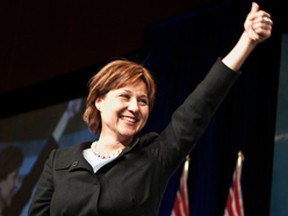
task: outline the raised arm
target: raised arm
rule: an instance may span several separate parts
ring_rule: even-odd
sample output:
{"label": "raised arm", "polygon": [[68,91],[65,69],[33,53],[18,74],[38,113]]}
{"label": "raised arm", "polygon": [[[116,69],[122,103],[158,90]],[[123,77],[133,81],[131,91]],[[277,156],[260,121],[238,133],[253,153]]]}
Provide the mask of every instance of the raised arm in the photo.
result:
{"label": "raised arm", "polygon": [[237,72],[250,54],[257,45],[258,43],[262,42],[267,39],[271,36],[273,22],[272,22],[270,14],[260,9],[259,5],[253,1],[251,9],[245,20],[244,25],[244,30],[240,38],[236,44],[233,48],[222,60],[224,64],[233,70]]}

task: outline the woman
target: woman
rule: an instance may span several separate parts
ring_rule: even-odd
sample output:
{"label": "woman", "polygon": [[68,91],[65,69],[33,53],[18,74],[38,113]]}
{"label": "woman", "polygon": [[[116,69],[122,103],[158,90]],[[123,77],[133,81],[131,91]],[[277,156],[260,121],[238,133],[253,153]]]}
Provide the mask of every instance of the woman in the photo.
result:
{"label": "woman", "polygon": [[174,113],[168,126],[160,134],[150,133],[140,136],[140,131],[145,125],[154,103],[154,97],[156,89],[153,78],[147,69],[136,63],[124,60],[117,60],[108,64],[91,78],[87,106],[83,117],[92,132],[99,133],[99,139],[93,142],[86,142],[70,148],[52,151],[43,171],[36,193],[30,208],[29,215],[71,215],[138,216],[157,215],[161,200],[167,183],[169,179],[195,145],[208,124],[213,114],[238,76],[239,69],[256,45],[271,36],[272,24],[270,14],[261,10],[257,4],[253,2],[251,10],[244,23],[244,31],[234,48],[222,59],[218,59],[205,78]]}

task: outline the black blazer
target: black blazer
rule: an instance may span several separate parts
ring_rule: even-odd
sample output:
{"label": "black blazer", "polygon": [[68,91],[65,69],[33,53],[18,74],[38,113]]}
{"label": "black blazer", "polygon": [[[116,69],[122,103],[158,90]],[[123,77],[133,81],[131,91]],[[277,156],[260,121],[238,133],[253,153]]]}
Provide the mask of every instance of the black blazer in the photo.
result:
{"label": "black blazer", "polygon": [[223,99],[238,76],[237,74],[228,68],[218,59],[205,78],[174,113],[169,124],[161,134],[150,133],[138,138],[119,155],[116,159],[103,167],[95,175],[90,165],[82,156],[83,149],[90,147],[91,142],[82,143],[76,146],[52,151],[41,176],[37,190],[29,210],[29,216],[49,215],[54,216],[95,216],[99,215],[106,216],[156,216],[167,184],[170,177],[184,160],[186,156],[193,148],[206,128],[214,112]]}

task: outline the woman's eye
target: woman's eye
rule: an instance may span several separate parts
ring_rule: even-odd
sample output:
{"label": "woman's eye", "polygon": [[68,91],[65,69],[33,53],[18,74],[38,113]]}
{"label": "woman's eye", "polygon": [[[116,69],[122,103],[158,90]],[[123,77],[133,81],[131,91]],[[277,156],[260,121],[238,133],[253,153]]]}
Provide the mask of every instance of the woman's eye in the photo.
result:
{"label": "woman's eye", "polygon": [[144,105],[147,105],[148,104],[148,100],[146,99],[140,99],[139,102]]}
{"label": "woman's eye", "polygon": [[119,96],[123,98],[129,99],[131,97],[127,94],[123,94]]}

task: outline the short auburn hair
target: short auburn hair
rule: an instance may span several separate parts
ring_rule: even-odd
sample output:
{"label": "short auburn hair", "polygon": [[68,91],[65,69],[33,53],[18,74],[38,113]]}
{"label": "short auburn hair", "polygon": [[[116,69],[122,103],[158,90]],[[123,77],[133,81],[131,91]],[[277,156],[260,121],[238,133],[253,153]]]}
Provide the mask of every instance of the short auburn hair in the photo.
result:
{"label": "short auburn hair", "polygon": [[95,133],[100,132],[101,128],[101,121],[99,111],[96,109],[95,104],[96,99],[100,97],[104,97],[109,91],[121,88],[128,85],[136,83],[140,80],[144,82],[147,88],[148,101],[149,111],[151,112],[154,104],[156,88],[155,82],[153,77],[150,71],[145,67],[139,63],[124,59],[119,60],[114,60],[107,64],[97,73],[89,80],[88,84],[89,90],[86,102],[86,108],[83,115],[83,120],[87,123],[89,128],[91,132]]}

